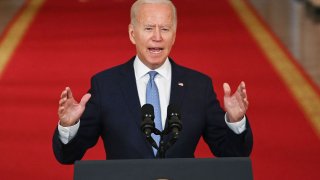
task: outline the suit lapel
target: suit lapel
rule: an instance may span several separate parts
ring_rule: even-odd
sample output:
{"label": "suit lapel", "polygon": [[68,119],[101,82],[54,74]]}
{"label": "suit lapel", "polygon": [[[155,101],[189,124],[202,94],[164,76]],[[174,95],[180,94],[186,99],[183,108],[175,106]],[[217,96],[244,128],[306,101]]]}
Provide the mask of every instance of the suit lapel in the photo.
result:
{"label": "suit lapel", "polygon": [[[121,71],[121,76],[120,81],[121,91],[122,91],[125,102],[127,105],[129,110],[132,115],[132,120],[136,122],[135,123],[140,130],[141,120],[141,107],[138,93],[137,88],[133,64],[135,57],[133,57],[129,62],[125,63]],[[145,142],[146,148],[148,148],[150,156],[151,158],[153,155],[153,151],[151,146],[146,140]],[[142,132],[141,133],[141,138],[145,138]]]}
{"label": "suit lapel", "polygon": [[183,97],[184,97],[185,91],[187,87],[187,80],[184,75],[185,75],[183,70],[180,66],[176,64],[170,59],[172,66],[172,77],[171,86],[170,103],[168,104],[173,104],[179,109],[181,109]]}
{"label": "suit lapel", "polygon": [[[170,100],[169,104],[171,104],[175,105],[175,107],[181,110],[182,104],[187,86],[187,80],[185,77],[184,70],[180,66],[176,64],[170,59],[172,67],[172,74],[171,89]],[[164,141],[167,142],[171,139],[172,135],[173,134],[170,134],[164,137]],[[165,128],[168,128],[168,121],[166,121]]]}
{"label": "suit lapel", "polygon": [[137,88],[134,71],[133,64],[134,58],[133,58],[123,66],[123,68],[121,72],[121,79],[120,84],[123,95],[126,103],[132,115],[132,118],[137,124],[140,128],[141,114],[141,107],[138,94]]}

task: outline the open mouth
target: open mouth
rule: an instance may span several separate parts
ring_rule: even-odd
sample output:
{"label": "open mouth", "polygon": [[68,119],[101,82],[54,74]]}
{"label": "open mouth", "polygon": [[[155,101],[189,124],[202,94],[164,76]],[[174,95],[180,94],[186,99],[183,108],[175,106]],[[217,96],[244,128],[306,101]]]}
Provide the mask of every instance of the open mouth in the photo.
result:
{"label": "open mouth", "polygon": [[153,53],[154,54],[158,54],[162,52],[163,50],[163,48],[148,48],[149,52]]}

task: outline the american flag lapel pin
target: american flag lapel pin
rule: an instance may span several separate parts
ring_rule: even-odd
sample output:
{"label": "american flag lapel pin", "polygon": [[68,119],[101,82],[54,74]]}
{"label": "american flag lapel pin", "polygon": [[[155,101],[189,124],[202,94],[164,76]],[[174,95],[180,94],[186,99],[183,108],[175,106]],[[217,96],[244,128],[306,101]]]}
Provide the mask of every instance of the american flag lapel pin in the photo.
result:
{"label": "american flag lapel pin", "polygon": [[178,85],[182,87],[185,85],[181,82],[179,82]]}

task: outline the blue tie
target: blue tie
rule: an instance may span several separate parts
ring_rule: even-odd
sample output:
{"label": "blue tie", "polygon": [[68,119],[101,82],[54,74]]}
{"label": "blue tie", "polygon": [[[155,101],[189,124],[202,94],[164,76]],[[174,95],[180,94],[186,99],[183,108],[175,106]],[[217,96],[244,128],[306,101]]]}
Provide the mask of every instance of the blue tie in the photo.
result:
{"label": "blue tie", "polygon": [[[160,103],[158,89],[155,83],[154,79],[155,77],[158,73],[155,71],[151,71],[147,74],[149,74],[150,78],[147,85],[146,94],[146,102],[147,104],[151,104],[154,108],[154,113],[155,117],[154,122],[155,122],[155,126],[158,130],[162,131],[161,114]],[[154,139],[158,146],[159,147],[160,136],[158,135],[152,134],[153,139]],[[153,149],[155,157],[157,153],[157,151],[154,147]]]}

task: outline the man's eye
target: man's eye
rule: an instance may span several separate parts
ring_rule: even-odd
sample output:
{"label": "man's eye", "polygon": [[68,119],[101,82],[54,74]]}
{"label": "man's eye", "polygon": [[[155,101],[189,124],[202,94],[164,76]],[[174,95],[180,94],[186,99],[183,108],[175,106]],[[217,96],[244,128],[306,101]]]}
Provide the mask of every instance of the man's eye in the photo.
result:
{"label": "man's eye", "polygon": [[161,30],[164,32],[169,32],[171,30],[168,28],[162,28]]}
{"label": "man's eye", "polygon": [[147,31],[151,31],[153,29],[149,27],[148,27],[144,29]]}

